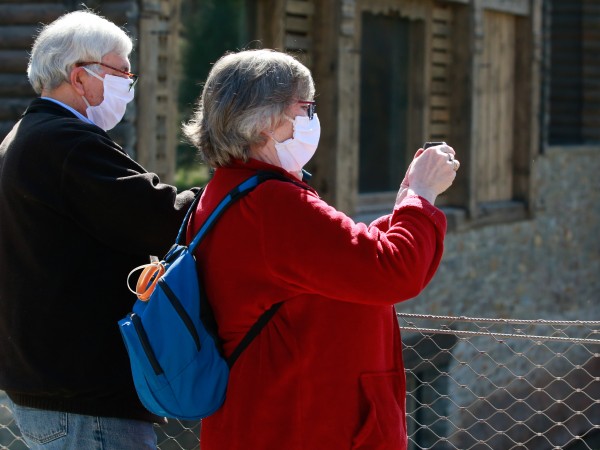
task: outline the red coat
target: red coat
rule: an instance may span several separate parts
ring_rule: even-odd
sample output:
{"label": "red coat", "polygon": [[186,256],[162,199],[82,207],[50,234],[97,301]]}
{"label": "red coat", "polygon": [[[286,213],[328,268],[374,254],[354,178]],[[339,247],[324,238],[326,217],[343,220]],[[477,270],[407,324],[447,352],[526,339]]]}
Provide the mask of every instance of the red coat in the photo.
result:
{"label": "red coat", "polygon": [[[418,295],[435,273],[442,255],[446,221],[442,212],[420,197],[408,197],[393,213],[368,225],[356,223],[321,200],[315,191],[271,179],[232,206],[222,217],[197,250],[199,272],[215,314],[226,355],[230,354],[257,318],[274,303],[285,302],[261,333],[242,354],[232,369],[225,403],[217,413],[202,421],[201,450],[376,450],[405,450],[407,443],[405,412],[405,380],[399,329],[393,304]],[[202,198],[187,232],[196,231],[221,198],[233,187],[250,176],[258,169],[287,172],[252,159],[248,164],[237,162],[226,168],[217,169]]]}

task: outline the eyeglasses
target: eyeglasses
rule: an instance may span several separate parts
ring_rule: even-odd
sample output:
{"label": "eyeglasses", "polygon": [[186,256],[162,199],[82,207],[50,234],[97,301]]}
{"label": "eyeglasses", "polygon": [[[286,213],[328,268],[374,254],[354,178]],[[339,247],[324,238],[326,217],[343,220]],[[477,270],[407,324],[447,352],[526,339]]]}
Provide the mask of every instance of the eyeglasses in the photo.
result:
{"label": "eyeglasses", "polygon": [[301,104],[305,104],[308,105],[307,111],[309,120],[312,120],[316,109],[316,102],[314,101],[298,101],[297,103]]}
{"label": "eyeglasses", "polygon": [[132,80],[130,85],[129,90],[133,89],[139,80],[139,76],[130,72],[125,71],[111,66],[101,62],[80,62],[75,64],[76,67],[81,67],[91,65],[100,65],[125,75]]}

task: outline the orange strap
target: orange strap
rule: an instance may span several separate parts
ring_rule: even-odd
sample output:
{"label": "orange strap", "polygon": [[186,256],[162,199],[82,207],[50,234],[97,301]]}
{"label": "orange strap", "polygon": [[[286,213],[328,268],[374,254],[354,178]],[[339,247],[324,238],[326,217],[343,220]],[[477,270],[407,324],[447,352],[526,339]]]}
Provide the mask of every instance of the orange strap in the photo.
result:
{"label": "orange strap", "polygon": [[[127,284],[130,291],[134,293],[140,300],[147,301],[153,292],[161,276],[164,274],[165,270],[164,266],[159,262],[155,262],[137,267],[130,272],[127,280]],[[132,273],[140,269],[143,269],[137,281],[135,290],[131,289],[129,282]]]}

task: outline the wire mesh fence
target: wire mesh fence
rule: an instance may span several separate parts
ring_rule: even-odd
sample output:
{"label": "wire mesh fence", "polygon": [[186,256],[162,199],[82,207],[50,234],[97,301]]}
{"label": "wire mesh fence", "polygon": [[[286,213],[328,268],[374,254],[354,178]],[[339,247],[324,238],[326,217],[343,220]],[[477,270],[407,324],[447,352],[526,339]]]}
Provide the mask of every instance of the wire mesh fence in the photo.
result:
{"label": "wire mesh fence", "polygon": [[[407,381],[407,415],[410,450],[426,449],[445,450],[544,450],[555,449],[578,450],[600,450],[600,321],[572,321],[516,320],[398,314],[399,323],[402,330]],[[199,449],[199,423],[170,420],[168,424],[156,428],[160,450],[186,450]],[[27,449],[7,405],[5,396],[0,392],[0,448],[14,450]]]}
{"label": "wire mesh fence", "polygon": [[408,392],[407,398],[410,449],[459,449],[463,450],[504,449],[569,449],[600,449],[600,322],[580,321],[505,320],[464,318],[400,314],[399,319],[404,337]]}

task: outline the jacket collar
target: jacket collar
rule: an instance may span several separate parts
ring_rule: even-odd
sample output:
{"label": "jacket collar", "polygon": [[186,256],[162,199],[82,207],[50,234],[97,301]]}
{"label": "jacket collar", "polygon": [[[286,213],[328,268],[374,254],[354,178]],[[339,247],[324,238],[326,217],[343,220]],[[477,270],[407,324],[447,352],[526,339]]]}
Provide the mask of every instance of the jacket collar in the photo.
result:
{"label": "jacket collar", "polygon": [[27,114],[34,113],[48,113],[71,118],[77,118],[72,112],[56,103],[46,99],[36,98],[29,105],[23,114],[23,116]]}
{"label": "jacket collar", "polygon": [[[302,181],[282,168],[265,162],[250,158],[247,162],[237,159],[233,160],[226,168],[237,169],[244,169],[252,171],[260,171],[275,172],[285,177],[289,178],[293,182],[306,184],[312,176],[308,171],[302,170],[303,176]],[[313,188],[307,185],[310,190],[314,190]]]}

